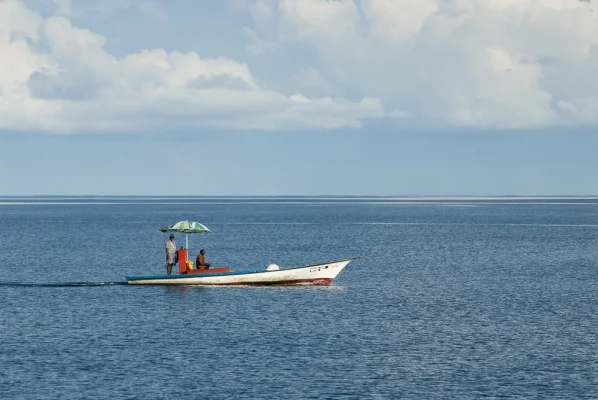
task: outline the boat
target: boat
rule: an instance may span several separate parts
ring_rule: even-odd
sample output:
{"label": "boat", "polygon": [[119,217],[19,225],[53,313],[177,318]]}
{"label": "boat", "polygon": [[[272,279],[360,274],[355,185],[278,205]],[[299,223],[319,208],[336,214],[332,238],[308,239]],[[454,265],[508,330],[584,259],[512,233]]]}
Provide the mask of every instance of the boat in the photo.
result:
{"label": "boat", "polygon": [[234,285],[252,285],[256,286],[275,285],[314,285],[323,286],[330,285],[336,277],[350,262],[358,257],[344,259],[317,264],[283,269],[275,264],[271,264],[264,270],[251,269],[247,270],[231,271],[230,268],[198,269],[192,269],[194,263],[186,261],[186,249],[180,249],[179,254],[179,275],[130,276],[126,276],[127,283],[133,285],[219,285],[223,286]]}
{"label": "boat", "polygon": [[185,233],[186,246],[177,250],[179,274],[175,275],[125,276],[127,283],[133,285],[329,285],[344,268],[353,260],[360,257],[349,258],[317,264],[290,268],[282,268],[275,264],[271,264],[263,270],[252,269],[248,270],[233,271],[229,268],[206,268],[202,265],[194,267],[193,262],[188,260],[188,233],[209,233],[210,231],[206,226],[198,222],[188,221],[180,221],[169,226],[165,225],[159,229],[163,232],[174,232]]}

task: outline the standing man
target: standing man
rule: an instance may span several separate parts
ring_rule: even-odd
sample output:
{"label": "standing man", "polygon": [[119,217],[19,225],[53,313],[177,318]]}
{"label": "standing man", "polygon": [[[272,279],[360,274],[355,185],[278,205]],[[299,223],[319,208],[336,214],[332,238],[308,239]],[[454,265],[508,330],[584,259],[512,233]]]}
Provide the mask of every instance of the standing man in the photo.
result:
{"label": "standing man", "polygon": [[175,262],[176,248],[176,244],[174,240],[175,237],[174,234],[171,234],[169,239],[166,243],[166,254],[167,274],[171,276],[172,268]]}

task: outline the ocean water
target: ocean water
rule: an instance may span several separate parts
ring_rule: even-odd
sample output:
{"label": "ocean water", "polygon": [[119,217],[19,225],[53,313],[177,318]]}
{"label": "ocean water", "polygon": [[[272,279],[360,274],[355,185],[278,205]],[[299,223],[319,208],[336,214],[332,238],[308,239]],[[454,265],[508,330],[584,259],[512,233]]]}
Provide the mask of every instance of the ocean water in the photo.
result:
{"label": "ocean water", "polygon": [[[0,399],[79,399],[83,398],[174,399],[478,399],[483,398],[598,399],[598,200],[409,201],[400,199],[299,199],[135,198],[28,199],[0,198]],[[210,263],[235,269],[262,268],[273,261],[286,268],[359,255],[329,287],[150,287],[122,285],[125,275],[164,274],[164,235],[157,228],[184,218],[205,223],[213,233],[188,237],[193,257],[203,247]],[[179,247],[185,236],[176,236]]]}

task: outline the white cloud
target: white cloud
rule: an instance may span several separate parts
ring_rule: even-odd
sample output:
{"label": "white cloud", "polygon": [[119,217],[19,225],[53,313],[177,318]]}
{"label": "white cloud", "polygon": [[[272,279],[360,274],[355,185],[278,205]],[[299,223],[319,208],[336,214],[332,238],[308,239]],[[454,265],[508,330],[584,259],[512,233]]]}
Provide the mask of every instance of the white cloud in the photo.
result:
{"label": "white cloud", "polygon": [[[414,126],[467,126],[489,128],[519,129],[598,124],[598,81],[594,78],[598,66],[598,10],[594,10],[591,2],[574,0],[393,0],[339,0],[331,1],[309,0],[282,0],[277,3],[260,2],[261,14],[269,15],[268,20],[256,19],[253,28],[262,41],[306,46],[316,53],[310,68],[319,72],[321,81],[333,80],[336,87],[351,87],[353,91],[380,99],[387,108],[405,110]],[[272,7],[267,11],[263,10],[265,3]]]}
{"label": "white cloud", "polygon": [[[63,15],[44,19],[20,1],[0,1],[0,130],[38,130],[55,132],[176,130],[209,127],[236,129],[307,129],[360,127],[363,119],[390,116],[379,100],[366,97],[359,101],[351,101],[335,96],[331,97],[309,98],[299,94],[287,95],[265,87],[257,81],[246,64],[227,58],[204,58],[194,52],[168,52],[162,49],[143,50],[122,58],[115,57],[106,50],[104,37],[88,30],[75,27]],[[69,2],[61,1],[62,14],[67,14]]]}
{"label": "white cloud", "polygon": [[53,0],[56,5],[58,14],[60,15],[67,16],[67,17],[71,15],[71,0]]}
{"label": "white cloud", "polygon": [[257,35],[255,31],[247,27],[243,27],[242,30],[243,33],[249,42],[245,47],[246,51],[252,54],[257,56],[261,56],[277,50],[281,47],[277,43],[273,43],[267,42],[263,40]]}
{"label": "white cloud", "polygon": [[322,97],[339,91],[339,89],[331,82],[318,70],[312,67],[305,68],[292,76],[289,81],[293,87],[294,87],[298,90],[311,96]]}
{"label": "white cloud", "polygon": [[[238,38],[246,54],[230,57],[202,56],[202,52],[178,51],[176,42],[164,49],[142,49],[126,56],[111,55],[109,43],[123,39],[116,36],[105,37],[84,27],[75,27],[69,16],[81,12],[79,3],[63,0],[53,0],[56,16],[45,18],[26,4],[42,4],[35,1],[0,0],[0,129],[42,130],[55,132],[172,130],[217,127],[232,129],[310,129],[358,127],[369,118],[401,118],[402,123],[421,128],[467,127],[509,129],[598,126],[598,80],[594,79],[598,68],[598,14],[591,2],[574,0],[277,0],[232,1],[229,11],[247,13],[239,19]],[[167,3],[125,1],[115,6],[167,10]],[[93,12],[83,22],[93,21]]]}
{"label": "white cloud", "polygon": [[426,21],[430,17],[438,10],[438,6],[435,0],[404,0],[400,1],[392,0],[371,0],[363,3],[363,9],[367,19],[371,22],[373,35],[377,36],[382,39],[403,40],[418,34]]}

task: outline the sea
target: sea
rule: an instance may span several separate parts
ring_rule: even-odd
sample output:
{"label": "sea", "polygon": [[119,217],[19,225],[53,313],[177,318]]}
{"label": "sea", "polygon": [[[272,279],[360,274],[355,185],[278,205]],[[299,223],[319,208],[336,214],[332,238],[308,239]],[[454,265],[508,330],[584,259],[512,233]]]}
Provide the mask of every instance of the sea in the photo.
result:
{"label": "sea", "polygon": [[[589,198],[215,197],[0,197],[0,399],[591,399],[598,399],[598,198]],[[126,286],[125,275],[164,275],[166,239],[159,227],[186,219],[206,224],[212,233],[188,236],[192,258],[203,248],[208,262],[235,270],[264,268],[272,262],[286,268],[357,256],[329,287],[260,287]],[[177,234],[177,247],[185,244],[185,235]]]}

